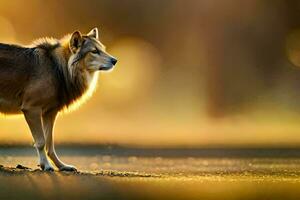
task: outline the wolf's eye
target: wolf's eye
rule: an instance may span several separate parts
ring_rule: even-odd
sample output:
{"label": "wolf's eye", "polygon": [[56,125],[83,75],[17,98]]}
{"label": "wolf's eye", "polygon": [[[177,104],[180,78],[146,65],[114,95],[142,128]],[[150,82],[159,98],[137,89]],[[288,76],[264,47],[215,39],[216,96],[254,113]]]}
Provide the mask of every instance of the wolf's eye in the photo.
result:
{"label": "wolf's eye", "polygon": [[95,50],[91,51],[91,53],[96,54],[100,54],[100,51],[97,49],[93,49]]}

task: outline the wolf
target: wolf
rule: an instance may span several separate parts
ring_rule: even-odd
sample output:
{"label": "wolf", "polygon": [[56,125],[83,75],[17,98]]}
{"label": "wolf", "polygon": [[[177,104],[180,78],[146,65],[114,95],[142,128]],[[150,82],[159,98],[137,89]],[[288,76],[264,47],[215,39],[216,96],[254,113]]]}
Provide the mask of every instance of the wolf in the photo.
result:
{"label": "wolf", "polygon": [[73,103],[80,101],[87,92],[94,89],[93,82],[97,81],[99,71],[104,71],[111,70],[116,64],[118,60],[105,51],[105,47],[99,40],[98,28],[94,28],[87,34],[81,34],[80,30],[67,35],[61,39],[47,38],[38,39],[28,46],[0,43],[0,112],[4,114],[23,114],[32,134],[39,159],[39,165],[43,171],[54,171],[53,163],[60,171],[77,171],[74,166],[66,164],[59,159],[55,151],[53,133],[53,129],[58,113],[65,109],[69,108]]}

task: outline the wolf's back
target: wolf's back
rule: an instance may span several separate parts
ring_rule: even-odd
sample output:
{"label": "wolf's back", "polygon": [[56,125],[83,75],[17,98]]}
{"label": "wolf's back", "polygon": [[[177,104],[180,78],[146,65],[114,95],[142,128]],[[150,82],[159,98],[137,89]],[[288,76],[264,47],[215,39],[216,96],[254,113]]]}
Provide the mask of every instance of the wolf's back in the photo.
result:
{"label": "wolf's back", "polygon": [[20,46],[0,43],[0,93],[10,93],[14,90],[18,90],[18,87],[22,87],[29,77],[35,65],[34,57],[35,57],[33,49]]}
{"label": "wolf's back", "polygon": [[34,60],[35,54],[34,56],[34,51],[32,48],[28,48],[16,45],[6,44],[0,43],[0,73],[11,72],[16,72],[16,70],[20,70],[24,72],[30,68],[27,67],[34,65]]}

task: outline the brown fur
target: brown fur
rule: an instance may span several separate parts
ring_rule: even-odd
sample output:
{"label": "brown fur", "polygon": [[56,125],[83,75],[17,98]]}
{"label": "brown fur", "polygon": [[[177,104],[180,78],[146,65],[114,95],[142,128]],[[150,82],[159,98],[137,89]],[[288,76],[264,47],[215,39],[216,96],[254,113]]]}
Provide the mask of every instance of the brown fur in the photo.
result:
{"label": "brown fur", "polygon": [[86,35],[83,35],[78,31],[59,40],[55,39],[40,39],[36,41],[28,47],[16,45],[0,44],[0,112],[7,114],[16,114],[23,113],[33,135],[40,159],[40,163],[43,169],[48,170],[53,170],[45,155],[45,147],[48,155],[60,170],[74,170],[74,167],[66,165],[60,161],[55,153],[52,135],[52,131],[57,113],[82,97],[89,87],[92,79],[96,77],[97,71],[109,69],[116,63],[116,59],[106,53],[104,47],[98,40],[98,31],[96,28]]}

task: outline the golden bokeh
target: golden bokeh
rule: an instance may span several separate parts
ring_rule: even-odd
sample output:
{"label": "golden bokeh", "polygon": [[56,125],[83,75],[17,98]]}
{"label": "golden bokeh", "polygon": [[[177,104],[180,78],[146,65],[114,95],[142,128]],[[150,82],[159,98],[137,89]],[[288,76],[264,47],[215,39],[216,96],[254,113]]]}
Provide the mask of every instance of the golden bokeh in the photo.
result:
{"label": "golden bokeh", "polygon": [[292,32],[288,35],[286,42],[286,47],[287,55],[290,61],[291,62],[296,66],[300,67],[300,30],[296,30]]}
{"label": "golden bokeh", "polygon": [[161,58],[158,50],[154,46],[147,42],[137,38],[124,38],[115,42],[109,50],[111,54],[118,58],[119,62],[115,68],[111,73],[102,73],[100,79],[99,88],[101,95],[101,99],[104,104],[112,106],[119,106],[131,104],[137,101],[143,101],[143,98],[150,98],[147,93],[151,92],[153,86],[161,68]]}
{"label": "golden bokeh", "polygon": [[0,38],[0,42],[5,43],[15,43],[17,42],[16,33],[13,25],[8,19],[1,16],[0,17],[0,31],[1,29]]}
{"label": "golden bokeh", "polygon": [[[51,1],[30,0],[26,1],[12,0],[0,2],[0,42],[29,44],[37,38],[46,36],[59,38],[76,30],[86,33],[95,27],[99,28],[101,41],[106,45],[109,53],[119,59],[114,70],[109,73],[99,72],[99,81],[95,84],[96,90],[90,99],[72,112],[59,115],[55,131],[57,143],[106,143],[165,146],[170,145],[189,146],[210,145],[279,145],[300,144],[300,124],[300,97],[299,93],[300,81],[300,25],[296,7],[293,2],[281,1],[274,3],[258,0],[219,2],[199,0],[173,0],[167,1],[128,1],[124,2],[105,0],[88,2],[76,0]],[[29,143],[33,140],[23,117],[0,116],[0,143]]]}

